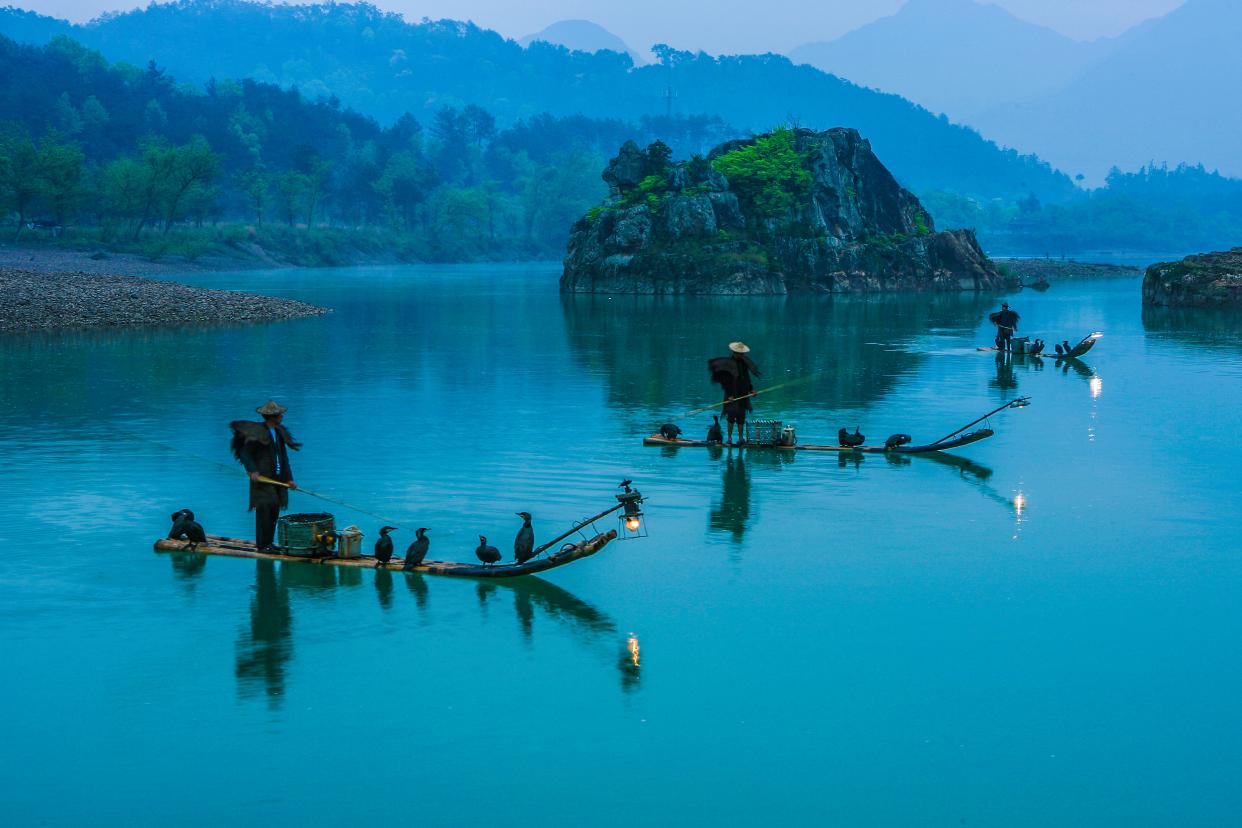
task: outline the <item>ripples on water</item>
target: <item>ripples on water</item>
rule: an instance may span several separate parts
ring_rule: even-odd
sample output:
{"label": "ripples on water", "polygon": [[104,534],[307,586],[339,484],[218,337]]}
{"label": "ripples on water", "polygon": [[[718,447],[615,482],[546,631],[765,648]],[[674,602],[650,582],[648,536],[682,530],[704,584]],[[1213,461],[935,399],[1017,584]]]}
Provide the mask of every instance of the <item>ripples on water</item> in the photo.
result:
{"label": "ripples on water", "polygon": [[[0,804],[14,823],[374,822],[399,812],[432,823],[838,822],[844,824],[1226,824],[1241,804],[1224,779],[1239,764],[1234,709],[1239,689],[1233,491],[1239,459],[1233,410],[1242,398],[1242,338],[1234,315],[1141,310],[1135,281],[1072,284],[1014,298],[1025,328],[1054,342],[1102,329],[1107,336],[1083,362],[1001,360],[973,349],[989,340],[990,296],[783,299],[558,297],[554,269],[460,267],[195,276],[207,286],[255,289],[334,306],[330,316],[262,327],[0,338],[0,442],[6,462],[0,477],[0,595],[9,703]],[[397,523],[399,549],[430,525],[433,557],[468,560],[481,533],[507,553],[520,508],[532,511],[542,538],[609,504],[619,479],[631,476],[647,496],[650,535],[539,579],[489,583],[150,552],[173,510],[190,505],[210,532],[250,537],[244,482],[227,452],[227,425],[271,396],[290,406],[287,423],[307,448],[292,461],[300,483]],[[926,443],[1009,399],[1030,394],[1034,404],[993,417],[998,436],[937,459],[642,448],[640,438],[668,418],[717,399],[703,362],[738,337],[753,346],[766,385],[803,379],[757,402],[757,414],[795,422],[802,442],[826,442],[844,425],[877,439],[903,431]],[[357,523],[374,540],[377,518],[334,505],[339,525]],[[707,429],[709,415],[678,420],[692,437]],[[295,509],[323,506],[295,494]]]}

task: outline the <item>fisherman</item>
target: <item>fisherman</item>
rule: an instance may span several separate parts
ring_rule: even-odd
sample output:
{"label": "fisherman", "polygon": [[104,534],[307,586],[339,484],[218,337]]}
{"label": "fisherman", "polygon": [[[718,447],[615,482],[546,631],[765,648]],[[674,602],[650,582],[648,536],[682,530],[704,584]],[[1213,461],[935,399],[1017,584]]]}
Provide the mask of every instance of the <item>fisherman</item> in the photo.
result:
{"label": "fisherman", "polygon": [[[292,475],[287,449],[299,450],[301,446],[282,423],[287,408],[270,399],[266,404],[255,411],[263,417],[262,423],[240,420],[229,423],[233,433],[231,447],[234,455],[249,474],[249,508],[256,514],[256,548],[262,551],[277,551],[274,543],[276,522],[281,509],[288,506],[288,490],[297,488]],[[284,486],[261,482],[260,478],[282,482]]]}
{"label": "fisherman", "polygon": [[744,441],[746,416],[752,409],[750,396],[754,391],[750,375],[761,376],[761,372],[749,356],[750,349],[744,342],[736,341],[729,344],[730,356],[711,359],[708,364],[712,382],[720,384],[725,396],[723,411],[727,421],[728,443],[733,443],[733,425],[737,425],[739,443]]}
{"label": "fisherman", "polygon": [[1019,315],[1014,311],[1010,309],[1007,302],[1002,302],[1000,311],[990,314],[989,319],[998,328],[995,342],[998,350],[1005,351],[1011,350],[1011,340],[1019,322]]}

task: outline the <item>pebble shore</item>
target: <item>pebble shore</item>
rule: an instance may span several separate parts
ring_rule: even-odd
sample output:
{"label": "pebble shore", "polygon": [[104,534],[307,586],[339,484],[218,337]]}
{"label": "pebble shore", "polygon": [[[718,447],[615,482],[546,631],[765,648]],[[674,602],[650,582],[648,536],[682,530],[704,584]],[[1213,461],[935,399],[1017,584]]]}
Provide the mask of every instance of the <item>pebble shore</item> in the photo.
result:
{"label": "pebble shore", "polygon": [[25,332],[70,329],[102,329],[122,327],[163,327],[261,323],[322,315],[330,310],[302,302],[244,293],[196,288],[176,283],[115,274],[76,272],[50,272],[0,267],[0,332]]}

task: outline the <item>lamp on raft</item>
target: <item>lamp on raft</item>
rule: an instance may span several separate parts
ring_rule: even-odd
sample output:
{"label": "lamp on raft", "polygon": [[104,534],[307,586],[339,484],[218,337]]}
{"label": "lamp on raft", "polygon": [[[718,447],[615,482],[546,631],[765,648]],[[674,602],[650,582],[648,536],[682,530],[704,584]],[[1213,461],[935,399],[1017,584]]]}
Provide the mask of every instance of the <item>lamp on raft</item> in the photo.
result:
{"label": "lamp on raft", "polygon": [[626,479],[618,486],[624,490],[615,496],[621,506],[620,525],[618,536],[620,540],[636,539],[648,536],[641,508],[644,499],[639,491],[631,488],[632,480]]}

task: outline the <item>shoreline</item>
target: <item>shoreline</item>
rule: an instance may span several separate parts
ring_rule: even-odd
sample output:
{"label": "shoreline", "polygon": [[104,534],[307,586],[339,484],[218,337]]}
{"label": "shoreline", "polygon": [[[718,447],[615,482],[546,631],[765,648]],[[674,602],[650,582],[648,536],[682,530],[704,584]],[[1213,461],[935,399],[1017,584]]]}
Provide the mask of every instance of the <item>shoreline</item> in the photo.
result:
{"label": "shoreline", "polygon": [[150,328],[219,327],[290,320],[328,314],[332,310],[298,301],[248,293],[197,288],[175,282],[114,273],[22,269],[0,266],[0,296],[4,296],[4,313],[0,315],[0,334]]}

